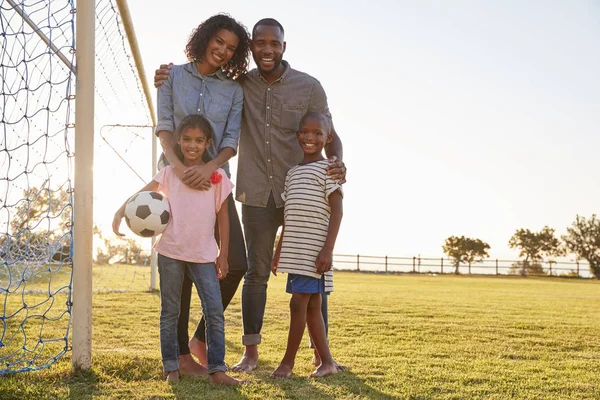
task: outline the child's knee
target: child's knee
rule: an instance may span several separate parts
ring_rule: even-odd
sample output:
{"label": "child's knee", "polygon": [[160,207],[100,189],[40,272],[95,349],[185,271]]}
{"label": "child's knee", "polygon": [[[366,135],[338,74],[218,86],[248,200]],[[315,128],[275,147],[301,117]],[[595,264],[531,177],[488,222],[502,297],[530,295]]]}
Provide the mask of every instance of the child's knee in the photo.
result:
{"label": "child's knee", "polygon": [[308,307],[307,307],[309,311],[317,311],[321,312],[321,295],[319,294],[312,294],[308,302]]}
{"label": "child's knee", "polygon": [[309,299],[307,294],[297,293],[293,293],[290,302],[290,311],[293,313],[301,312],[305,312],[307,308],[307,304]]}

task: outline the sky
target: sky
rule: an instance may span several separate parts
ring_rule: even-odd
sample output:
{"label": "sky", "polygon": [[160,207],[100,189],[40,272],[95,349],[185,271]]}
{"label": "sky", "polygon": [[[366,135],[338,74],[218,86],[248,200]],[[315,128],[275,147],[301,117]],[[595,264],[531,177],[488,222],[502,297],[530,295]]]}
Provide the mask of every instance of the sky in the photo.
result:
{"label": "sky", "polygon": [[[520,227],[538,231],[547,224],[562,235],[578,214],[587,217],[600,211],[600,170],[598,166],[600,134],[600,3],[596,1],[358,1],[251,2],[234,0],[223,2],[129,0],[129,6],[148,79],[152,83],[154,71],[162,62],[185,63],[184,48],[190,33],[204,19],[223,11],[251,28],[261,17],[274,17],[284,25],[287,50],[284,57],[293,67],[317,78],[326,90],[336,129],[342,139],[348,172],[344,192],[344,217],[334,253],[400,256],[441,256],[443,240],[452,235],[476,237],[490,244],[492,257],[517,258],[517,252],[508,248],[508,240]],[[106,202],[112,217],[113,201]]]}

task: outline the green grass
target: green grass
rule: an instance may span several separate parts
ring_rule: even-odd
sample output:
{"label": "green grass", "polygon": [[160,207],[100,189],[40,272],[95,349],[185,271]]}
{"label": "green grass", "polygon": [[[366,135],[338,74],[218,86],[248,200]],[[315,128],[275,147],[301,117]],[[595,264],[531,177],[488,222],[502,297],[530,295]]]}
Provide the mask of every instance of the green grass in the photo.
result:
{"label": "green grass", "polygon": [[[173,385],[164,382],[161,371],[158,332],[159,294],[146,292],[122,293],[98,293],[94,295],[93,366],[92,371],[71,373],[70,353],[51,368],[36,372],[0,377],[0,399],[42,399],[46,398],[105,399],[381,399],[600,399],[600,281],[547,278],[491,277],[359,274],[339,271],[336,275],[336,291],[330,298],[331,348],[338,361],[349,366],[351,370],[317,381],[304,378],[311,372],[309,348],[304,347],[299,351],[294,377],[288,380],[274,380],[268,377],[283,355],[288,323],[288,295],[284,293],[285,277],[271,278],[259,367],[253,374],[233,374],[250,382],[241,388],[216,388],[209,386],[206,379],[185,379]],[[227,364],[234,364],[242,354],[239,292],[226,314]],[[199,311],[197,301],[193,309]]]}

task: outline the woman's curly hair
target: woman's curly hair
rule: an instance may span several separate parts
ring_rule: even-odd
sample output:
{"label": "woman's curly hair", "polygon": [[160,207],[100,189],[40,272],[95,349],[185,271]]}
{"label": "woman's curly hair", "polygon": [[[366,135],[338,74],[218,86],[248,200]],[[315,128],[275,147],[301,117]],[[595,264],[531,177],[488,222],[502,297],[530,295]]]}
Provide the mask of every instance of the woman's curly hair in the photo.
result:
{"label": "woman's curly hair", "polygon": [[234,33],[239,38],[239,43],[230,61],[221,68],[227,74],[228,78],[237,79],[245,75],[247,72],[250,50],[250,36],[246,27],[227,14],[219,14],[211,17],[201,23],[191,34],[185,49],[186,55],[189,61],[203,61],[209,41],[220,29],[225,29]]}

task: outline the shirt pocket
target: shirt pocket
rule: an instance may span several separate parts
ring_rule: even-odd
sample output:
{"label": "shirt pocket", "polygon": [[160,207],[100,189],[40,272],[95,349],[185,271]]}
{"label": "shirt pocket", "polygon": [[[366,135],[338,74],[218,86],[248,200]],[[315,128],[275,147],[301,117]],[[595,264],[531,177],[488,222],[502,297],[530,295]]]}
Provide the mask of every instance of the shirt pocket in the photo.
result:
{"label": "shirt pocket", "polygon": [[211,99],[208,104],[206,111],[206,116],[211,122],[217,123],[226,121],[230,110],[230,104],[219,100]]}
{"label": "shirt pocket", "polygon": [[300,121],[305,112],[304,108],[300,105],[291,105],[281,104],[280,113],[280,128],[287,129],[297,131],[299,126]]}

